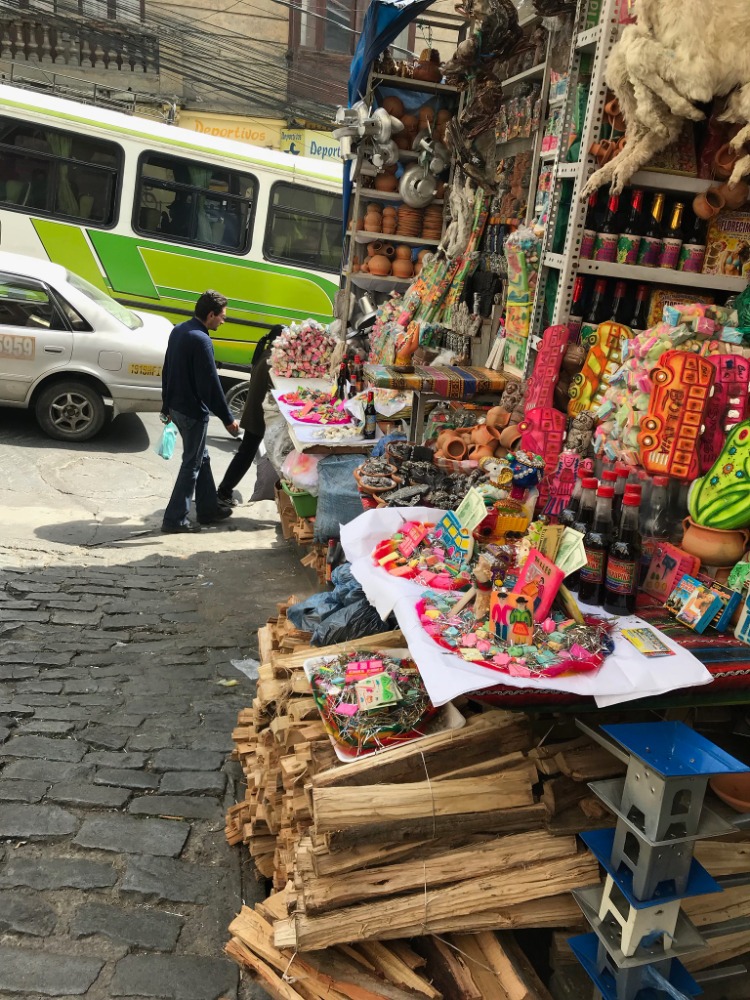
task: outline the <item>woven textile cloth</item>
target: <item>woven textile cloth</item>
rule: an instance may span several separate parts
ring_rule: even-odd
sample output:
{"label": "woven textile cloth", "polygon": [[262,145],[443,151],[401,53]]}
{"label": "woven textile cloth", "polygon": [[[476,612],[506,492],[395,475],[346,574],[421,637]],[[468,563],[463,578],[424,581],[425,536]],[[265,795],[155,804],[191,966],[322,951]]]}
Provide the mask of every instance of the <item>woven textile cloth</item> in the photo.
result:
{"label": "woven textile cloth", "polygon": [[407,373],[398,371],[392,366],[380,365],[365,365],[364,370],[365,378],[370,384],[380,388],[428,392],[447,399],[463,399],[487,393],[501,393],[506,384],[506,377],[502,374],[487,368],[447,366],[436,367],[424,366],[415,366],[412,372]]}

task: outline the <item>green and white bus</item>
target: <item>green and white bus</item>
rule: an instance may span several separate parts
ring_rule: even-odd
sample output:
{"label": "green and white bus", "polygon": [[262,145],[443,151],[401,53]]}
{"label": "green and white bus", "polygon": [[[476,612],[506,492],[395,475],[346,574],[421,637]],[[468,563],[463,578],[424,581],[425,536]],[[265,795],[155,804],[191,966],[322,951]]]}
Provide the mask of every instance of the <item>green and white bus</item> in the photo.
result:
{"label": "green and white bus", "polygon": [[341,166],[221,139],[199,136],[187,130],[0,84],[0,218],[2,249],[52,260],[81,275],[129,307],[156,312],[178,322],[190,315],[200,292],[211,286],[229,298],[228,319],[214,339],[217,361],[223,369],[249,365],[254,344],[270,325],[309,318],[330,322],[340,269],[342,234]]}

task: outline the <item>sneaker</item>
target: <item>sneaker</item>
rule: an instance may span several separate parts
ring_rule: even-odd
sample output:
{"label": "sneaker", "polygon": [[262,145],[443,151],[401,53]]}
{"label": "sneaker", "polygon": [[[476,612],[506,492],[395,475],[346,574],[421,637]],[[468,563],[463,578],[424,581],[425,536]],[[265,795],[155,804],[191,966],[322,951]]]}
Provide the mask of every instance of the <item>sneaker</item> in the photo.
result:
{"label": "sneaker", "polygon": [[217,502],[219,509],[230,509],[239,506],[239,501],[232,496],[234,495],[226,495],[218,492],[217,497]]}
{"label": "sneaker", "polygon": [[201,530],[200,526],[186,522],[181,524],[172,525],[165,523],[162,524],[161,529],[161,533],[167,534],[190,533],[195,533]]}
{"label": "sneaker", "polygon": [[223,508],[219,507],[217,510],[207,517],[198,517],[199,524],[211,524],[219,522],[231,516],[233,512],[231,508]]}

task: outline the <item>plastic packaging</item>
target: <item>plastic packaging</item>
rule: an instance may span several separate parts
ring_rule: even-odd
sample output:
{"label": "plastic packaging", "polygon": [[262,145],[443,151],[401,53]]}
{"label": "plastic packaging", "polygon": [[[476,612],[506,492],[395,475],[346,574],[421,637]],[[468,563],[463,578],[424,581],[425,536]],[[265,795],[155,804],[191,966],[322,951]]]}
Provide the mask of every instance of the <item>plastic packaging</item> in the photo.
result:
{"label": "plastic packaging", "polygon": [[282,463],[281,472],[282,476],[298,489],[306,490],[313,496],[317,496],[319,487],[318,466],[320,456],[294,451],[288,454]]}
{"label": "plastic packaging", "polygon": [[163,428],[160,439],[155,449],[156,454],[168,461],[173,455],[175,450],[178,433],[177,426],[170,420]]}

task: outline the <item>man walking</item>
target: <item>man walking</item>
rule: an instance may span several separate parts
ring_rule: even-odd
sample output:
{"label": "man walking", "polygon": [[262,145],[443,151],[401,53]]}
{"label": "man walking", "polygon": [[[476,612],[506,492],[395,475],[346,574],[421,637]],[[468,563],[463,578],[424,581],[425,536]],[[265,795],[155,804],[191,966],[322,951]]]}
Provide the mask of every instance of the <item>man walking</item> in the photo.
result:
{"label": "man walking", "polygon": [[188,521],[191,500],[194,492],[197,518],[200,524],[210,524],[230,516],[232,508],[220,509],[206,445],[209,417],[211,412],[222,420],[230,434],[238,436],[240,427],[228,407],[217,371],[210,333],[219,329],[226,319],[227,298],[209,289],[197,301],[193,318],[174,327],[170,335],[162,375],[162,413],[168,415],[178,428],[183,442],[182,460],[173,491],[163,517],[162,532],[171,534],[201,530]]}

